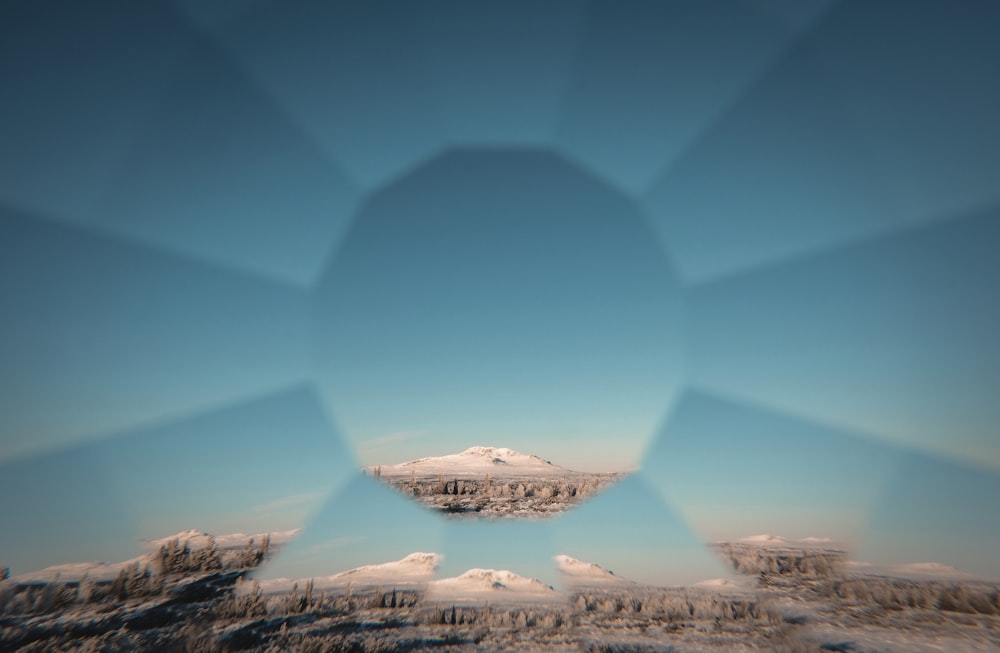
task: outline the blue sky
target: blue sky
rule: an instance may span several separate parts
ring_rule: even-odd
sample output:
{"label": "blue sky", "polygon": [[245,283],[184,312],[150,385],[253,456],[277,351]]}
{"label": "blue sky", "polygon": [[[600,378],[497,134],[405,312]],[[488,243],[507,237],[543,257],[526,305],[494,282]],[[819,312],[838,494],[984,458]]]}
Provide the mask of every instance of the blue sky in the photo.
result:
{"label": "blue sky", "polygon": [[456,576],[471,568],[506,569],[560,588],[563,580],[552,558],[559,553],[587,561],[595,561],[624,579],[660,585],[680,585],[728,575],[725,566],[705,548],[701,539],[663,499],[642,473],[632,476],[568,513],[551,519],[513,520],[445,519],[368,477],[358,475],[344,490],[332,497],[307,523],[303,534],[257,574],[257,578],[301,578],[311,575],[328,575],[360,566],[400,559],[415,551],[442,553],[438,577]]}
{"label": "blue sky", "polygon": [[256,576],[262,578],[299,578],[330,575],[360,566],[398,560],[413,552],[439,553],[444,545],[445,521],[382,483],[355,470],[340,491],[330,493],[303,523],[304,532]]}
{"label": "blue sky", "polygon": [[[206,3],[164,0],[112,7],[7,3],[0,12],[0,82],[7,100],[0,130],[0,482],[13,526],[0,534],[0,562],[21,569],[88,557],[109,559],[135,550],[137,539],[183,530],[320,528],[304,542],[359,536],[321,529],[318,515],[350,515],[359,465],[455,452],[476,444],[508,445],[578,469],[641,468],[643,493],[608,494],[608,506],[659,505],[685,539],[771,530],[788,536],[848,534],[872,559],[935,560],[1000,576],[990,545],[998,522],[999,257],[1000,91],[992,63],[1000,59],[996,3],[874,3],[754,0],[736,3],[517,2],[473,12],[463,3]],[[442,527],[434,516],[417,511],[413,522]],[[583,551],[617,560],[613,545]],[[333,567],[361,559],[344,548]],[[545,544],[563,542],[554,521]]]}
{"label": "blue sky", "polygon": [[0,493],[13,499],[5,513],[5,527],[0,534],[0,551],[15,574],[55,563],[126,559],[142,552],[141,542],[192,529],[216,533],[244,532],[249,534],[300,528],[330,493],[345,487],[358,470],[354,458],[332,425],[316,392],[307,386],[295,386],[275,393],[77,445],[53,453],[0,463]]}
{"label": "blue sky", "polygon": [[[636,209],[625,196],[563,158],[541,150],[483,152],[456,150],[441,156],[372,197],[363,207],[316,292],[316,350],[320,379],[332,410],[365,464],[395,463],[422,456],[454,453],[476,444],[503,446],[537,454],[574,470],[613,471],[636,467],[643,442],[664,415],[681,374],[679,294],[669,266]],[[393,438],[391,452],[367,445]]]}

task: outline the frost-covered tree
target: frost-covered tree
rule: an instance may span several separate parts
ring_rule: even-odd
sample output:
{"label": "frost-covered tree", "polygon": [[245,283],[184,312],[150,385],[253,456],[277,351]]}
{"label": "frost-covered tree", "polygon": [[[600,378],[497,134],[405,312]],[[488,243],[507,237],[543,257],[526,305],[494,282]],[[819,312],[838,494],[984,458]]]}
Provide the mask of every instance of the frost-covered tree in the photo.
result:
{"label": "frost-covered tree", "polygon": [[85,573],[80,580],[77,589],[77,599],[80,603],[87,604],[96,596],[96,585],[90,577]]}

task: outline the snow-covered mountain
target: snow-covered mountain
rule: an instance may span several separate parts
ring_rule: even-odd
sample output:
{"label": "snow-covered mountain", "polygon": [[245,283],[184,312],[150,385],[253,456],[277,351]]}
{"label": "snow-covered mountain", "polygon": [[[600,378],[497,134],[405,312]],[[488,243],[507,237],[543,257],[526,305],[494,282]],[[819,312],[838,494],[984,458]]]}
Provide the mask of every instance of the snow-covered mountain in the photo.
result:
{"label": "snow-covered mountain", "polygon": [[790,541],[780,536],[769,534],[760,534],[744,537],[737,540],[737,542],[764,546],[786,546],[790,544]]}
{"label": "snow-covered mountain", "polygon": [[184,531],[173,535],[144,542],[145,548],[156,551],[162,546],[169,543],[173,540],[179,540],[181,545],[187,544],[192,550],[207,547],[213,537],[219,549],[243,549],[251,538],[257,544],[261,543],[265,536],[269,538],[269,546],[279,546],[287,543],[300,533],[302,529],[292,529],[292,530],[253,534],[238,533],[215,535],[195,530]]}
{"label": "snow-covered mountain", "polygon": [[156,554],[160,547],[176,540],[182,545],[186,545],[193,551],[206,548],[213,538],[219,551],[238,551],[244,549],[251,538],[258,547],[265,537],[269,537],[269,545],[272,551],[293,539],[302,529],[255,534],[235,533],[214,536],[206,532],[195,530],[188,530],[164,537],[142,541],[142,546],[148,553],[119,562],[93,561],[53,565],[45,568],[16,575],[13,579],[19,582],[50,582],[57,578],[63,582],[73,582],[81,580],[84,576],[94,581],[105,581],[114,579],[122,570],[137,565],[141,568],[148,566],[155,566]]}
{"label": "snow-covered mountain", "polygon": [[19,583],[42,582],[77,582],[85,577],[97,582],[113,580],[124,569],[137,565],[141,568],[153,564],[153,554],[148,554],[118,562],[108,562],[100,561],[60,564],[51,566],[38,570],[15,575],[12,580]]}
{"label": "snow-covered mountain", "polygon": [[828,537],[822,537],[810,536],[797,540],[771,534],[759,534],[741,538],[733,541],[732,543],[771,549],[797,549],[843,550],[847,547],[846,542],[839,541]]}
{"label": "snow-covered mountain", "polygon": [[433,581],[427,584],[427,597],[437,600],[457,601],[461,600],[501,602],[507,599],[519,601],[528,600],[552,600],[560,596],[553,588],[535,579],[527,578],[506,570],[482,569],[471,569],[456,577]]}
{"label": "snow-covered mountain", "polygon": [[714,578],[697,582],[693,584],[694,587],[716,591],[742,591],[752,589],[752,586],[747,583],[744,579],[722,578]]}
{"label": "snow-covered mountain", "polygon": [[414,552],[399,560],[385,563],[361,566],[335,575],[330,577],[352,582],[380,583],[402,579],[407,580],[429,580],[433,575],[443,557],[439,554],[434,553]]}
{"label": "snow-covered mountain", "polygon": [[507,448],[480,446],[473,446],[460,453],[441,456],[421,458],[394,465],[369,466],[367,470],[372,474],[377,469],[380,474],[392,476],[416,474],[423,475],[488,474],[557,474],[571,472],[533,454],[526,454]]}
{"label": "snow-covered mountain", "polygon": [[414,552],[399,560],[377,564],[366,565],[328,576],[297,579],[279,578],[258,581],[262,591],[269,594],[290,591],[294,584],[302,588],[311,579],[315,589],[352,586],[358,587],[383,586],[403,587],[423,584],[433,579],[443,556],[435,553]]}
{"label": "snow-covered mountain", "polygon": [[620,578],[597,564],[581,561],[565,554],[553,556],[556,564],[570,586],[625,584],[632,584],[628,580]]}

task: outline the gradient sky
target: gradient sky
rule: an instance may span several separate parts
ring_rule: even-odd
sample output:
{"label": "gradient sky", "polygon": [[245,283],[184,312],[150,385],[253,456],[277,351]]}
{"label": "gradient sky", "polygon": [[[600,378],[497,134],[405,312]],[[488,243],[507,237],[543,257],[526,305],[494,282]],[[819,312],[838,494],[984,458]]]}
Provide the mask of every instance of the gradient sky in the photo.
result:
{"label": "gradient sky", "polygon": [[[1000,156],[1000,7],[988,0],[961,3],[747,0],[736,2],[509,2],[471,7],[467,2],[199,2],[192,0],[79,3],[25,0],[3,3],[0,18],[0,386],[0,488],[11,509],[0,538],[0,565],[27,568],[134,552],[138,540],[194,527],[209,530],[306,528],[302,542],[357,542],[330,524],[350,525],[359,465],[455,452],[479,443],[513,447],[580,469],[641,468],[641,486],[600,499],[629,519],[659,505],[680,542],[763,531],[851,538],[860,554],[892,562],[934,560],[1000,577],[994,524],[1000,523],[999,334]],[[317,572],[362,560],[345,550],[315,561]],[[432,545],[401,533],[385,557]],[[618,566],[614,542],[582,551]],[[413,523],[444,528],[435,516],[407,504]],[[581,510],[579,528],[601,529],[602,517]],[[561,547],[558,520],[538,540]],[[657,566],[661,553],[638,551],[631,560]]]}
{"label": "gradient sky", "polygon": [[[635,207],[624,195],[561,157],[539,150],[479,151],[455,150],[441,156],[371,197],[361,208],[355,227],[347,234],[316,292],[316,350],[320,379],[344,432],[366,464],[395,463],[422,456],[454,453],[476,444],[508,447],[536,454],[576,470],[616,471],[637,466],[641,447],[664,414],[680,375],[680,300],[670,269]],[[378,446],[389,437],[391,448]]]}
{"label": "gradient sky", "polygon": [[0,495],[11,498],[0,537],[5,563],[16,573],[56,563],[95,560],[116,561],[142,553],[141,542],[192,529],[216,533],[240,532],[249,534],[300,528],[310,514],[321,507],[329,494],[346,485],[358,466],[333,427],[317,394],[308,386],[295,386],[282,391],[62,449],[58,452],[0,463]]}

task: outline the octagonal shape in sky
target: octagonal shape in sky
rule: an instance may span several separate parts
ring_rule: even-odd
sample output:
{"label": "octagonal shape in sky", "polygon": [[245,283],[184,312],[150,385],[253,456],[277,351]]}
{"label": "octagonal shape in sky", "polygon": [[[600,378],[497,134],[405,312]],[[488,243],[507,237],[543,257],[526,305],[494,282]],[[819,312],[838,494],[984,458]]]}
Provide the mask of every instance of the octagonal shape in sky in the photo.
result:
{"label": "octagonal shape in sky", "polygon": [[369,197],[315,290],[315,361],[325,397],[363,465],[394,464],[422,457],[457,453],[475,445],[506,447],[579,471],[620,471],[635,468],[646,443],[663,416],[680,381],[681,320],[678,289],[672,269],[634,203],[621,192],[556,153],[542,149],[462,149],[445,151]]}

